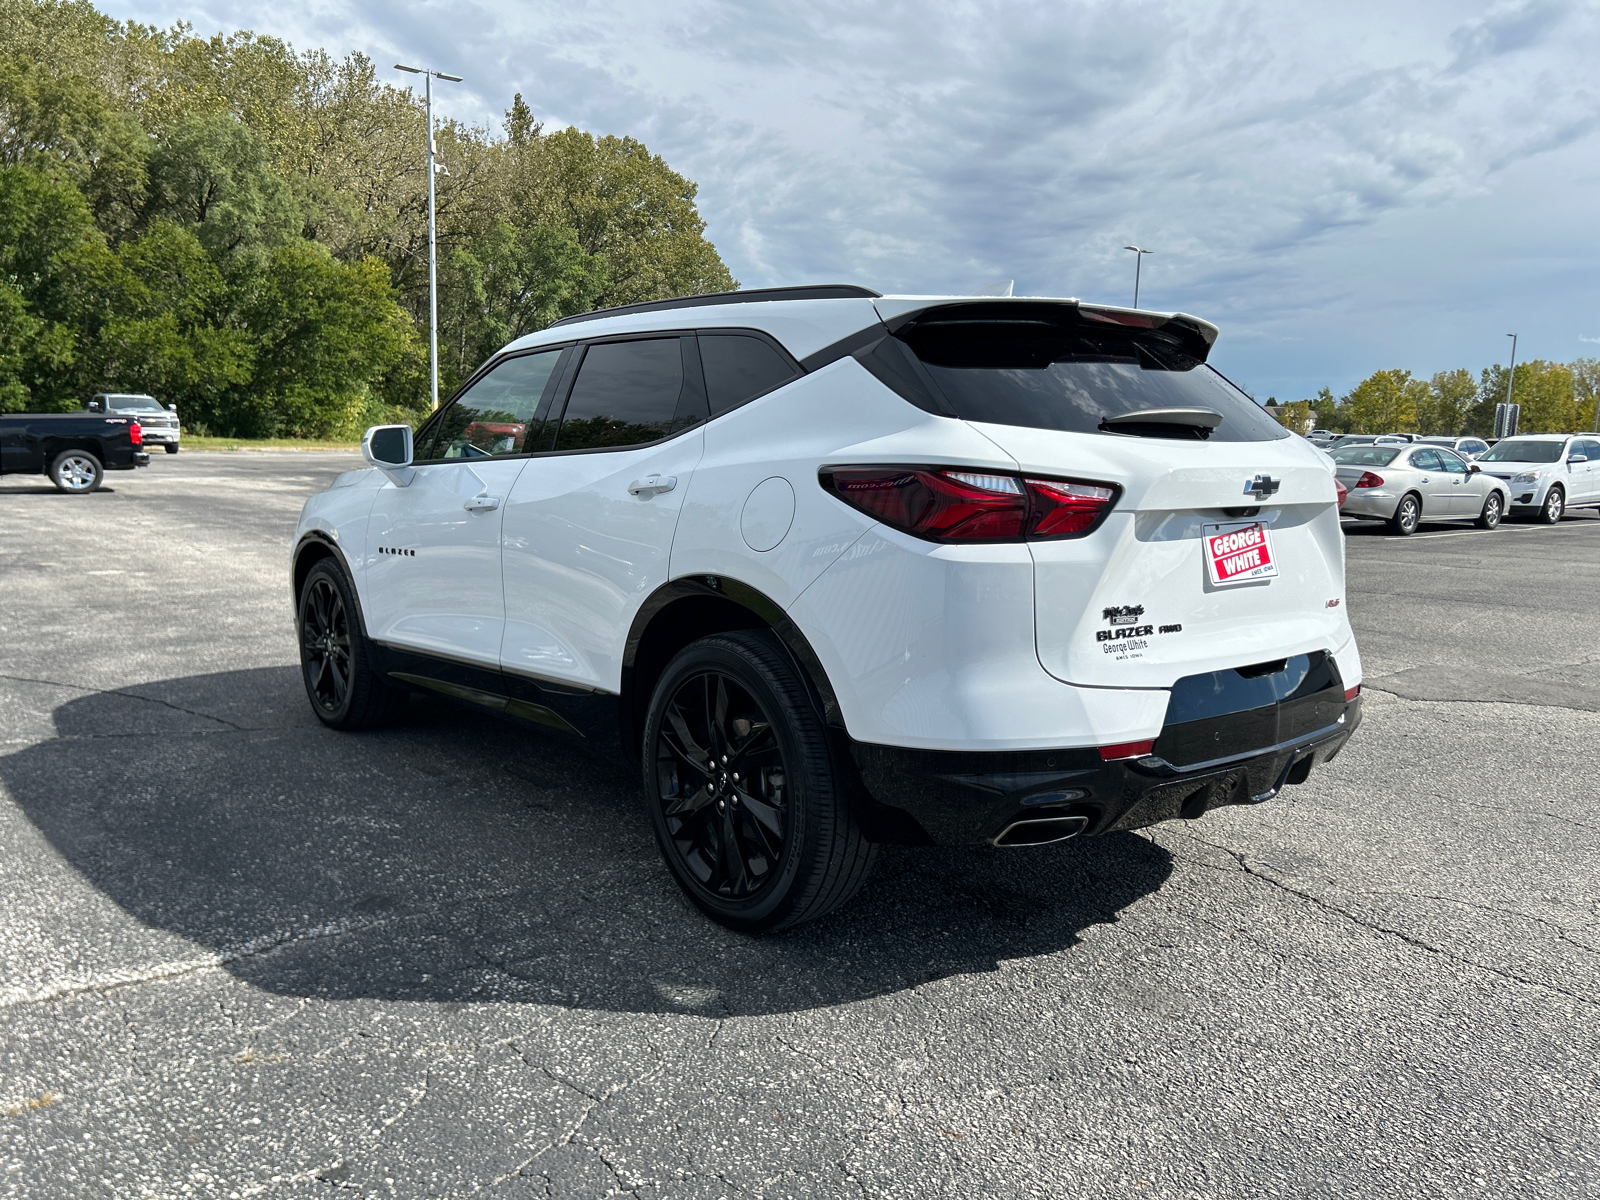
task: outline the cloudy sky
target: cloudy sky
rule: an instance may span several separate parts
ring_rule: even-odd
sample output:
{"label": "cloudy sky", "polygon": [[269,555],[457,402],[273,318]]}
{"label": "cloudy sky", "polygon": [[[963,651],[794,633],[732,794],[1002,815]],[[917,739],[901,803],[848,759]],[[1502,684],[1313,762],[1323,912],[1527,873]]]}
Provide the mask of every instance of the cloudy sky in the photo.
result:
{"label": "cloudy sky", "polygon": [[1521,334],[1519,358],[1600,355],[1600,155],[1600,4],[1562,0],[1287,3],[1005,3],[800,0],[568,0],[564,3],[373,0],[100,0],[112,15],[165,25],[186,19],[201,33],[246,28],[387,63],[422,60],[468,78],[441,96],[442,112],[495,127],[517,90],[547,123],[639,137],[697,183],[709,235],[743,286],[850,280],[887,291],[968,291],[1010,277],[1018,292],[1131,302],[1133,242],[1148,247],[1141,303],[1201,314],[1224,328],[1213,362],[1260,397],[1301,398],[1325,383],[1342,392],[1372,370],[1396,365],[1421,373],[1506,360],[1509,330]]}

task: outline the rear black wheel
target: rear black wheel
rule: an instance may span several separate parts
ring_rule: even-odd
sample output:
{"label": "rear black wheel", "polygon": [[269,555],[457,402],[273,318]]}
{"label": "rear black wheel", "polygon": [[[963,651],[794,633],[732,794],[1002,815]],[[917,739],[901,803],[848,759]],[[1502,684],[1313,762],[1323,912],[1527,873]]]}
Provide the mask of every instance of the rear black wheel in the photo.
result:
{"label": "rear black wheel", "polygon": [[324,724],[344,731],[372,728],[388,723],[402,708],[409,694],[374,671],[372,649],[360,632],[352,589],[333,559],[324,559],[312,567],[301,589],[298,617],[303,681],[314,712]]}
{"label": "rear black wheel", "polygon": [[834,768],[818,704],[784,648],[770,633],[743,631],[705,638],[684,649],[668,666],[654,692],[646,725],[643,756],[645,798],[661,850],[675,878],[693,902],[716,921],[747,932],[774,930],[822,916],[851,898],[866,880],[875,851],[855,822],[845,780]]}

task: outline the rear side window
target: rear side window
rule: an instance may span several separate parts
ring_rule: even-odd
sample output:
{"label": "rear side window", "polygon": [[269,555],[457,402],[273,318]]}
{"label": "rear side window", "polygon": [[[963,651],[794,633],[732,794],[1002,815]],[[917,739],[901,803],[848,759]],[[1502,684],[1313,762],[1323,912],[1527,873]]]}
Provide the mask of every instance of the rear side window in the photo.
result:
{"label": "rear side window", "polygon": [[[1203,362],[1192,344],[1159,329],[1131,329],[1107,321],[1093,322],[1068,306],[1015,307],[1015,316],[987,313],[969,318],[960,308],[938,310],[900,330],[861,359],[882,381],[917,402],[894,378],[917,374],[947,414],[973,421],[1076,432],[1103,432],[1120,437],[1101,422],[1151,409],[1206,409],[1222,417],[1208,437],[1218,441],[1268,441],[1290,435],[1258,405]],[[896,342],[910,352],[916,364],[890,362]],[[1196,437],[1192,427],[1172,426],[1166,436]]]}
{"label": "rear side window", "polygon": [[416,448],[416,460],[500,457],[542,449],[540,435],[552,374],[562,354],[560,349],[508,358],[490,370],[447,407]]}
{"label": "rear side window", "polygon": [[701,333],[697,337],[704,371],[710,414],[713,418],[788,382],[799,374],[795,366],[773,346],[759,338],[744,334]]}
{"label": "rear side window", "polygon": [[683,339],[671,337],[596,344],[588,346],[569,397],[556,442],[556,450],[620,448],[658,440],[704,419],[703,405],[697,388],[690,386],[683,364]]}

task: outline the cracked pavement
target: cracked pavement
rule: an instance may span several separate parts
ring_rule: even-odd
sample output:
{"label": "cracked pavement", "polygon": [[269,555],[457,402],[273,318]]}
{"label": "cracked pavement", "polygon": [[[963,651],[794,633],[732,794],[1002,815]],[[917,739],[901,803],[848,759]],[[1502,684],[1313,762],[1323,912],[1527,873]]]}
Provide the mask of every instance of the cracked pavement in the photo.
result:
{"label": "cracked pavement", "polygon": [[1225,1197],[1600,1196],[1600,800],[1590,747],[1600,741],[1600,518],[1585,512],[1558,528],[1429,526],[1409,541],[1351,529],[1349,606],[1367,665],[1365,726],[1340,758],[1273,802],[1143,831],[1024,851],[887,851],[864,895],[832,918],[780,937],[747,940],[708,924],[683,901],[660,864],[629,773],[558,737],[419,698],[395,729],[354,737],[324,731],[309,714],[295,669],[285,550],[302,499],[355,461],[351,455],[263,453],[165,455],[92,497],[62,497],[32,478],[0,486],[0,1196],[972,1197]]}

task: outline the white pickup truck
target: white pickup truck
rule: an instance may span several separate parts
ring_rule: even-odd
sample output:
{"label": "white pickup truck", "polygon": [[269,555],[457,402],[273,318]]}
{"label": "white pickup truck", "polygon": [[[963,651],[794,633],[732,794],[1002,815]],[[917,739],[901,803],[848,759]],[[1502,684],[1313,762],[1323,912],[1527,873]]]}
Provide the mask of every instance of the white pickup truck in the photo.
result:
{"label": "white pickup truck", "polygon": [[84,406],[85,410],[113,416],[120,416],[138,420],[144,431],[145,445],[149,450],[161,445],[168,454],[178,454],[181,431],[176,406],[171,404],[164,406],[149,394],[102,393],[94,395]]}

